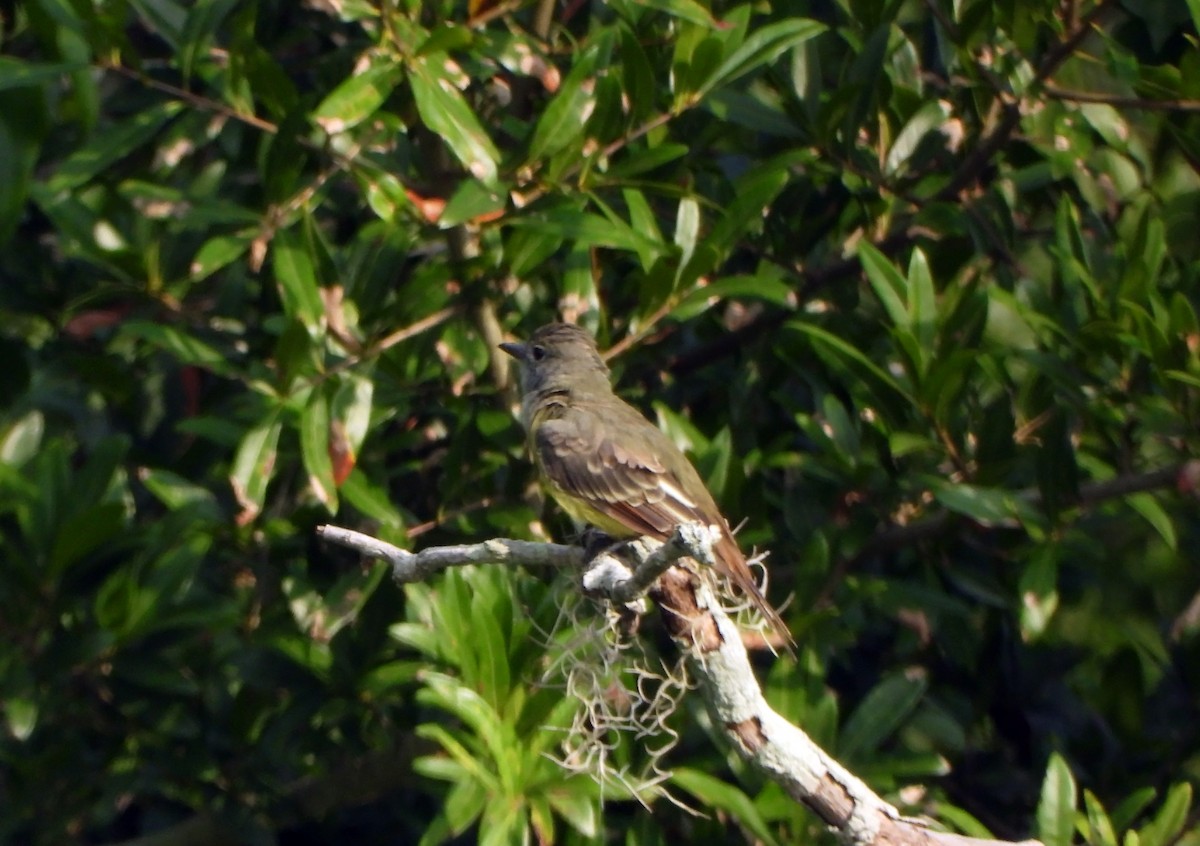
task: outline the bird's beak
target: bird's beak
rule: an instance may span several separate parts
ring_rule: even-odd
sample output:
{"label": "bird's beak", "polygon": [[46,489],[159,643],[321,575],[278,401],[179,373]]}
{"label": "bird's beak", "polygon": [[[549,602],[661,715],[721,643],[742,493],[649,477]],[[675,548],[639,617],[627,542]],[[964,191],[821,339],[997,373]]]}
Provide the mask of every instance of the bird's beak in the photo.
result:
{"label": "bird's beak", "polygon": [[503,351],[519,361],[523,361],[526,356],[526,348],[525,344],[516,342],[506,342],[499,344],[499,348]]}

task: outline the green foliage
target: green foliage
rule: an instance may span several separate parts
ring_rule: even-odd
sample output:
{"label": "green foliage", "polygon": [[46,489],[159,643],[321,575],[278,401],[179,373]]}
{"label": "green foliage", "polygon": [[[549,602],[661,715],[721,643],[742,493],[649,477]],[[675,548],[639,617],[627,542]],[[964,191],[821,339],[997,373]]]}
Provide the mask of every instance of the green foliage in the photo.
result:
{"label": "green foliage", "polygon": [[[439,811],[421,840],[433,844],[477,826],[480,843],[520,843],[531,827],[541,842],[555,842],[556,816],[584,836],[596,836],[598,785],[586,775],[567,776],[553,753],[581,703],[562,694],[561,687],[537,683],[547,645],[540,636],[557,622],[559,611],[553,597],[542,589],[540,599],[527,591],[519,598],[536,601],[531,614],[516,602],[517,581],[500,569],[449,571],[437,593],[423,585],[408,588],[408,610],[418,621],[394,625],[393,637],[415,648],[429,660],[453,668],[454,674],[423,670],[417,699],[440,719],[417,727],[416,734],[437,744],[441,752],[414,761],[417,773],[452,784]],[[448,715],[457,725],[442,724]]]}
{"label": "green foliage", "polygon": [[[1147,806],[1155,800],[1155,791],[1151,789],[1136,792],[1127,798],[1113,814],[1108,814],[1099,799],[1090,791],[1084,791],[1084,810],[1078,810],[1078,789],[1068,765],[1060,755],[1054,753],[1049,761],[1037,814],[1039,840],[1048,846],[1074,843],[1076,831],[1089,846],[1115,846],[1119,843],[1162,846],[1180,841],[1189,818],[1193,789],[1189,783],[1179,783],[1172,786],[1155,814],[1144,815]],[[1129,824],[1138,816],[1145,816],[1144,824],[1136,828]],[[1193,829],[1184,836],[1187,842],[1193,841],[1198,833]]]}
{"label": "green foliage", "polygon": [[[550,760],[580,706],[544,680],[572,626],[557,611],[567,586],[482,566],[405,588],[314,540],[320,522],[358,526],[406,547],[564,533],[564,523],[536,497],[499,340],[563,315],[596,331],[625,392],[689,450],[749,548],[770,549],[771,597],[782,601],[802,654],[760,666],[771,702],[895,802],[969,834],[1128,845],[1200,842],[1190,798],[1200,772],[1197,477],[1200,368],[1199,4],[964,0],[743,4],[667,0],[526,6],[437,2],[31,2],[0,4],[0,596],[0,841],[116,841],[199,821],[219,828],[213,840],[525,841],[812,842],[828,836],[817,819],[713,742],[690,703],[670,720],[674,793],[721,814],[699,820],[658,801],[653,813]],[[621,744],[622,757],[660,745],[654,737]]]}

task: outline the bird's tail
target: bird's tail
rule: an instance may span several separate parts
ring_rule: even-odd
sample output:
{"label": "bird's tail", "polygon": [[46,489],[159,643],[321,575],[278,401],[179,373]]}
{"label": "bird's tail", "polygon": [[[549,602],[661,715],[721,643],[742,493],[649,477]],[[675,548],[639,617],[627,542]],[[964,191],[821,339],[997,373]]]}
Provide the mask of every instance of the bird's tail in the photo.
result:
{"label": "bird's tail", "polygon": [[726,531],[714,548],[714,555],[719,573],[729,579],[737,589],[750,600],[765,620],[770,631],[791,655],[795,656],[796,643],[783,619],[762,594],[746,559],[731,534]]}

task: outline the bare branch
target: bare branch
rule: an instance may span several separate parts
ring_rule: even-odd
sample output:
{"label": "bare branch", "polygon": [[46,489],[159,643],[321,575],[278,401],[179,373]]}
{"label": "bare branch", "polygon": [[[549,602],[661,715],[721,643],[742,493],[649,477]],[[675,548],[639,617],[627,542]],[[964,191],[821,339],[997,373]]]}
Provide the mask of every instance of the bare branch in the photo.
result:
{"label": "bare branch", "polygon": [[394,580],[400,584],[424,580],[449,567],[473,564],[511,563],[534,567],[580,567],[583,561],[583,550],[577,547],[546,543],[504,539],[492,539],[478,544],[432,547],[415,554],[363,533],[339,527],[326,525],[318,527],[317,532],[320,537],[337,544],[356,550],[369,557],[387,561],[392,567]]}

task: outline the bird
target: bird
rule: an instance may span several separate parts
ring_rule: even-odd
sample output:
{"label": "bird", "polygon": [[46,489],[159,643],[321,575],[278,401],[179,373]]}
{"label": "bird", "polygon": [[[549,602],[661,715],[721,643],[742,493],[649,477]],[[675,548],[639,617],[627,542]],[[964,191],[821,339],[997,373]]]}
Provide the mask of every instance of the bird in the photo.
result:
{"label": "bird", "polygon": [[664,542],[679,524],[693,522],[716,527],[720,534],[713,547],[715,570],[751,601],[773,631],[790,646],[795,644],[784,621],[762,594],[728,524],[696,469],[672,440],[639,411],[614,393],[610,372],[590,334],[576,325],[552,322],[535,330],[526,341],[501,343],[499,348],[518,361],[522,394],[520,419],[527,433],[528,447],[544,488],[577,524],[591,525],[618,540],[647,536]]}

